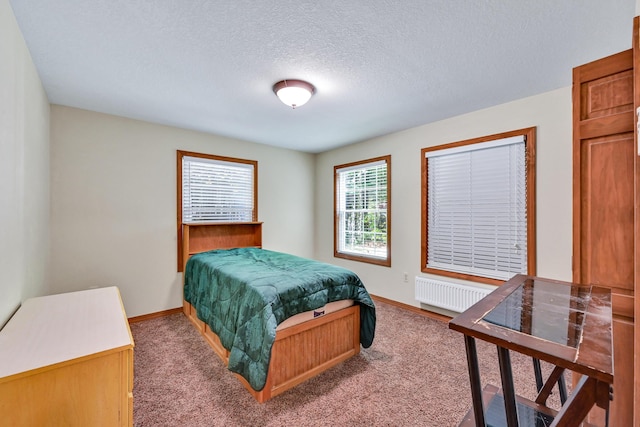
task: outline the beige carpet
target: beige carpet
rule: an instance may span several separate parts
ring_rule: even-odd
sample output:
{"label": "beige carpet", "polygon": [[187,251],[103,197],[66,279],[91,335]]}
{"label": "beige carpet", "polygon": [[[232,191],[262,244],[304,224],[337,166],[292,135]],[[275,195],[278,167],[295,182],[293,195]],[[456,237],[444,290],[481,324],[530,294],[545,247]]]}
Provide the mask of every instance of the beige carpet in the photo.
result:
{"label": "beige carpet", "polygon": [[[138,427],[163,426],[456,426],[471,406],[463,336],[448,329],[447,324],[377,301],[377,324],[376,337],[372,346],[344,363],[263,404],[257,403],[232,374],[228,371],[182,313],[132,324],[131,328],[135,340],[134,425]],[[512,352],[516,392],[530,399],[535,398],[535,385],[531,360]],[[483,382],[500,385],[495,347],[479,341],[478,346]],[[543,365],[544,371],[548,373],[549,367]]]}

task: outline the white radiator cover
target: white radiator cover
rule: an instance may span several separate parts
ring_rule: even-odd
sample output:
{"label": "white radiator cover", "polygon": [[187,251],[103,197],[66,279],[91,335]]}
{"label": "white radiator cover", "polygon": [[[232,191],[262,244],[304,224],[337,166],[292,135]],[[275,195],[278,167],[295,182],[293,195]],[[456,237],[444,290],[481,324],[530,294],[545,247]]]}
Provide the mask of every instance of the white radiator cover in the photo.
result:
{"label": "white radiator cover", "polygon": [[490,293],[492,289],[450,282],[435,280],[429,278],[417,276],[415,279],[415,298],[422,303],[460,313],[467,309]]}

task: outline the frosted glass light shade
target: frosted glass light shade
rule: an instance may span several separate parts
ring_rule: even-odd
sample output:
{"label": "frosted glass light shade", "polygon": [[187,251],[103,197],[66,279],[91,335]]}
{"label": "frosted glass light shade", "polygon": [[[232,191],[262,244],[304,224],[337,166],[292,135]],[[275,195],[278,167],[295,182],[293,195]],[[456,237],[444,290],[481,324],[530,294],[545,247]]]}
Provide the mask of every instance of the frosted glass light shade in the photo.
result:
{"label": "frosted glass light shade", "polygon": [[273,86],[273,91],[284,104],[294,108],[294,109],[303,105],[309,101],[315,90],[311,84],[300,80],[284,80],[277,83]]}

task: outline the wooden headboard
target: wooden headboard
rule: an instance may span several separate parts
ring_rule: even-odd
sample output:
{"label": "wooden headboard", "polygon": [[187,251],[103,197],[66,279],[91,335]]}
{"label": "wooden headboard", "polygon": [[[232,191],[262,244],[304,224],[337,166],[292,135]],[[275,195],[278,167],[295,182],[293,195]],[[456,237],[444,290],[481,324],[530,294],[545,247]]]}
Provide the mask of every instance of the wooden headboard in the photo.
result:
{"label": "wooden headboard", "polygon": [[232,223],[196,223],[182,224],[182,262],[181,264],[183,272],[187,261],[191,255],[202,252],[215,249],[227,249],[241,247],[262,247],[262,222],[236,222]]}

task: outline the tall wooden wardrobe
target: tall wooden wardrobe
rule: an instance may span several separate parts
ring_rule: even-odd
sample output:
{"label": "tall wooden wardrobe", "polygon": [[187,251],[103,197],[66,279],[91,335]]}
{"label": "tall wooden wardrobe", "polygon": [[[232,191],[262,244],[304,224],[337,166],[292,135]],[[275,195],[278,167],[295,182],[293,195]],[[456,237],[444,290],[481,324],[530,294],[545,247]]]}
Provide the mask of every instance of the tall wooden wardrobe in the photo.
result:
{"label": "tall wooden wardrobe", "polygon": [[[614,355],[614,383],[609,422],[610,426],[640,426],[640,392],[639,388],[640,366],[633,354],[638,354],[640,331],[634,329],[634,314],[640,307],[635,295],[639,285],[640,261],[640,146],[638,135],[636,111],[640,105],[640,60],[639,17],[634,18],[632,49],[578,67],[573,70],[573,282],[602,285],[612,288]],[[593,411],[590,420],[602,424],[604,413]]]}

